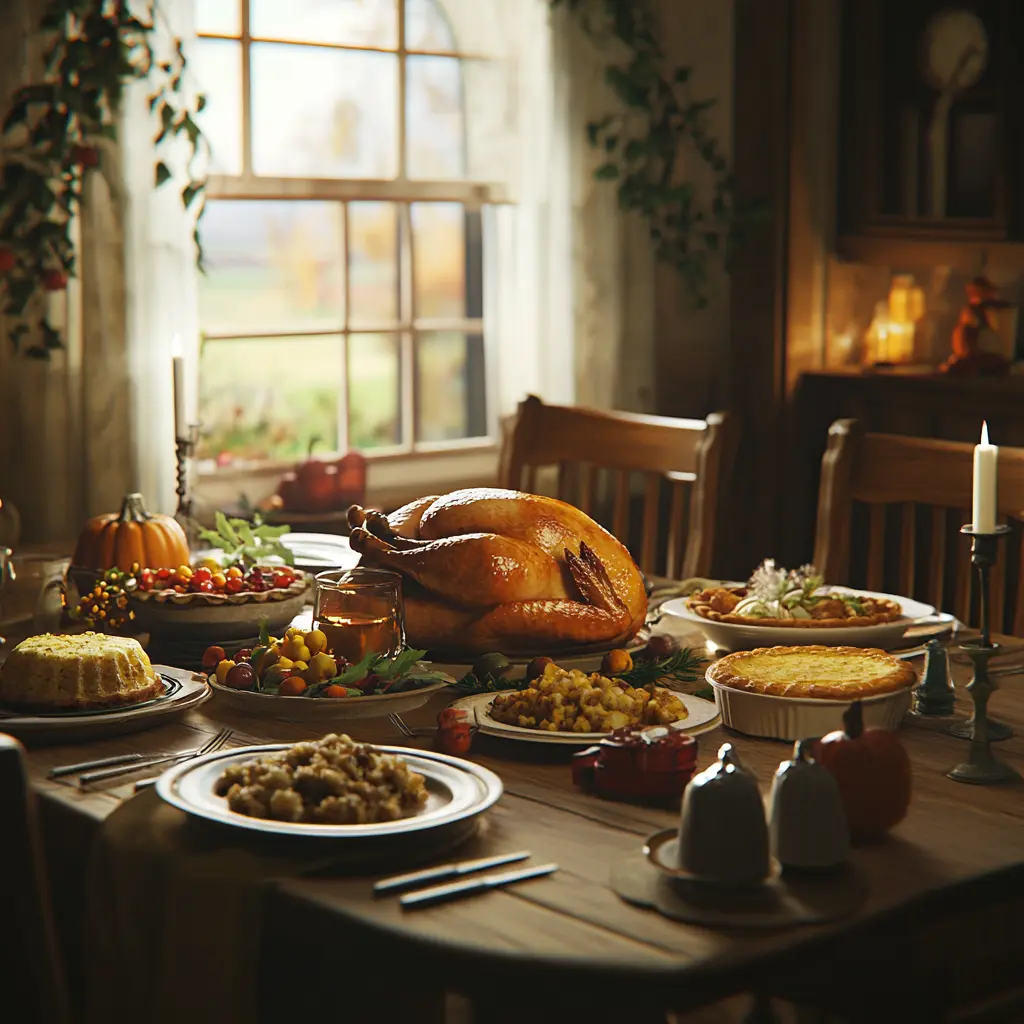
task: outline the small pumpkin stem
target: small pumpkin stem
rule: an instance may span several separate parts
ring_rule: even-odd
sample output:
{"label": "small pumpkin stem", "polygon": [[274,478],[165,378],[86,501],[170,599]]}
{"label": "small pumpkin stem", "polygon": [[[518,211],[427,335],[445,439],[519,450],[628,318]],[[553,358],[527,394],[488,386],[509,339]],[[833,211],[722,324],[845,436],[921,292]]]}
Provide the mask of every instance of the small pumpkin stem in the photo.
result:
{"label": "small pumpkin stem", "polygon": [[142,522],[151,518],[145,508],[143,497],[141,493],[133,493],[128,495],[124,498],[119,518],[120,522]]}
{"label": "small pumpkin stem", "polygon": [[312,458],[314,448],[317,444],[322,442],[322,438],[318,435],[315,435],[310,438],[307,449],[307,458]]}
{"label": "small pumpkin stem", "polygon": [[844,731],[847,737],[851,739],[855,739],[861,736],[864,730],[862,705],[860,701],[853,702],[843,715]]}

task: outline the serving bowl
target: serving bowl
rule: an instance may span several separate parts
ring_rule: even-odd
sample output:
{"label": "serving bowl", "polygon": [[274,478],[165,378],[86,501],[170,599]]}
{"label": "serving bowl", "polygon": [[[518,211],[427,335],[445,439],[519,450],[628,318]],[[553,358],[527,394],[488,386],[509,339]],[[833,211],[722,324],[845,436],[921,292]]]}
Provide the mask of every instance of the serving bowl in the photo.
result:
{"label": "serving bowl", "polygon": [[[715,647],[727,651],[751,650],[762,647],[806,645],[810,643],[828,646],[847,646],[888,650],[899,646],[908,628],[935,624],[936,631],[952,627],[955,621],[952,616],[937,612],[935,608],[906,597],[836,586],[827,589],[831,592],[863,597],[882,598],[896,603],[902,608],[902,617],[894,621],[874,625],[827,628],[815,626],[785,626],[776,624],[770,619],[765,619],[763,624],[744,624],[723,622],[708,619],[691,610],[687,604],[688,598],[678,598],[665,602],[660,609],[663,613],[686,621],[698,627]],[[723,587],[742,587],[742,583],[724,583]]]}

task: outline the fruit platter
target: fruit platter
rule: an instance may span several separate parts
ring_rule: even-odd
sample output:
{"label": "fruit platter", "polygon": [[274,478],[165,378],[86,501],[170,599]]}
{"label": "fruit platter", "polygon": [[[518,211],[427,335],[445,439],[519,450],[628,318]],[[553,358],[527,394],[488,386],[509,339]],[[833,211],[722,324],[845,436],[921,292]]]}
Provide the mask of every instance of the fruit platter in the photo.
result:
{"label": "fruit platter", "polygon": [[305,631],[290,626],[279,639],[263,629],[258,646],[228,652],[223,646],[211,645],[203,655],[203,665],[218,699],[250,714],[297,722],[329,722],[334,720],[372,717],[411,710],[423,705],[436,691],[455,683],[455,679],[422,660],[426,651],[406,649],[393,656],[370,653],[355,664],[329,650],[327,636],[318,629]]}

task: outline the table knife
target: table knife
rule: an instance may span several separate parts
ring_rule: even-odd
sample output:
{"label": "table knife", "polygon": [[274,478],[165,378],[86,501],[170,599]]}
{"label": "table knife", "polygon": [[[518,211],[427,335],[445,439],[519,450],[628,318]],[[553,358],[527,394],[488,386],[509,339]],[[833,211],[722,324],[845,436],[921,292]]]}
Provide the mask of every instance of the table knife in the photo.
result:
{"label": "table knife", "polygon": [[374,895],[383,895],[417,887],[424,883],[446,881],[480,871],[527,859],[530,855],[529,851],[518,852],[462,862],[452,863],[384,879],[374,884]]}
{"label": "table knife", "polygon": [[90,770],[109,766],[133,763],[148,759],[150,755],[144,755],[136,752],[56,767],[52,768],[47,775],[51,778],[57,778]]}
{"label": "table knife", "polygon": [[548,864],[538,867],[524,868],[485,877],[438,886],[403,895],[399,901],[403,908],[417,908],[498,888],[518,882],[550,874],[558,870],[558,864]]}

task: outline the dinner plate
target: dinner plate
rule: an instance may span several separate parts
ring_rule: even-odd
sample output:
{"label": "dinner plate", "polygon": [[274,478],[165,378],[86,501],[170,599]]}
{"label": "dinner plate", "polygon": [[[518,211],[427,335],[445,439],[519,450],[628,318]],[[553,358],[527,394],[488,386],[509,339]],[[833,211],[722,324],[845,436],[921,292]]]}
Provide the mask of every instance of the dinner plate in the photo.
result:
{"label": "dinner plate", "polygon": [[[591,745],[599,742],[610,734],[606,732],[588,733],[550,732],[510,725],[493,719],[488,711],[498,693],[484,693],[465,697],[455,702],[452,707],[470,712],[474,716],[482,734],[520,741],[552,745],[572,746]],[[689,713],[687,718],[670,726],[689,735],[698,735],[712,730],[721,724],[719,710],[714,702],[676,691],[671,691],[682,701]]]}
{"label": "dinner plate", "polygon": [[[956,621],[953,616],[939,612],[933,607],[906,597],[843,587],[829,587],[828,591],[866,597],[884,598],[900,604],[904,617],[893,622],[867,626],[830,628],[773,626],[768,619],[763,626],[722,622],[706,619],[688,608],[684,597],[665,602],[661,607],[662,612],[687,621],[697,626],[717,648],[728,651],[747,650],[762,647],[814,645],[890,649],[899,646],[907,631],[913,628],[916,635],[920,632],[917,627],[934,626],[936,636],[953,628]],[[723,583],[723,587],[739,587],[742,583]]]}
{"label": "dinner plate", "polygon": [[285,696],[233,689],[211,680],[218,703],[251,715],[298,723],[322,723],[325,728],[336,722],[384,716],[394,713],[400,714],[421,707],[434,694],[455,682],[450,676],[449,681],[436,682],[417,689],[397,693],[343,698]]}
{"label": "dinner plate", "polygon": [[193,816],[254,832],[319,838],[357,840],[420,833],[476,817],[492,806],[502,796],[503,784],[496,774],[472,762],[438,753],[394,746],[375,746],[377,751],[402,757],[410,768],[424,777],[428,793],[426,808],[413,815],[388,822],[343,825],[287,822],[252,817],[230,810],[226,798],[217,796],[214,790],[217,780],[228,766],[240,764],[255,757],[287,749],[295,744],[269,744],[220,751],[190,760],[169,769],[156,782],[157,793],[169,804]]}
{"label": "dinner plate", "polygon": [[[182,682],[177,677],[160,674],[160,679],[164,686],[164,692],[149,700],[125,706],[119,706],[119,710],[130,710],[135,712],[163,701],[170,700],[182,690]],[[33,717],[49,719],[76,717],[90,717],[108,715],[113,709],[109,707],[82,710],[78,709],[68,709],[38,710],[31,713]],[[22,716],[27,713],[7,704],[0,703],[0,718],[10,715]]]}
{"label": "dinner plate", "polygon": [[212,689],[204,679],[194,677],[191,672],[164,665],[155,665],[154,670],[164,678],[169,690],[164,696],[135,705],[113,709],[41,714],[0,711],[0,731],[8,733],[28,743],[71,743],[140,731],[163,724],[200,705],[212,695]]}

